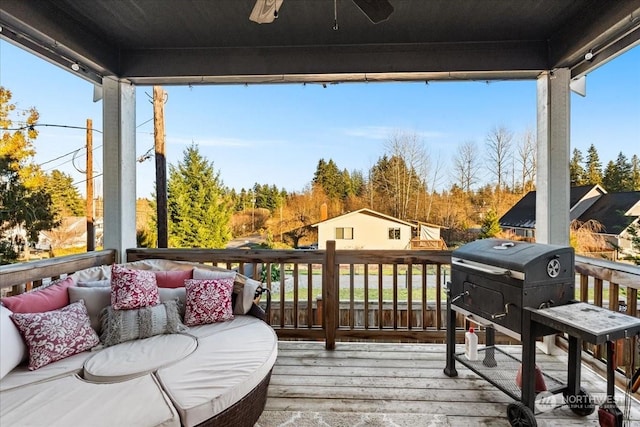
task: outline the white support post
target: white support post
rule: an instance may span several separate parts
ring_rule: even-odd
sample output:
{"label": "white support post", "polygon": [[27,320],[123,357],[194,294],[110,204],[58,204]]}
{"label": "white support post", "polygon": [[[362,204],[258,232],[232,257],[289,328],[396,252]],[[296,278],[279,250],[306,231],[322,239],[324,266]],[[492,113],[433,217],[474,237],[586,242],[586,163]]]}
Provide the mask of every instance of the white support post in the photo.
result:
{"label": "white support post", "polygon": [[103,144],[104,220],[104,249],[117,249],[117,262],[125,262],[126,249],[136,247],[136,155],[135,132],[135,86],[129,83],[110,76],[103,79]]}
{"label": "white support post", "polygon": [[[536,213],[535,234],[537,242],[550,244],[569,245],[570,207],[570,184],[569,167],[570,145],[570,71],[566,69],[558,69],[551,72],[545,72],[537,78],[537,167],[536,190]],[[555,353],[555,335],[544,336],[542,343],[538,343],[538,347],[547,354]]]}
{"label": "white support post", "polygon": [[550,244],[569,245],[570,180],[569,173],[570,139],[569,127],[570,121],[570,99],[569,95],[570,71],[566,69],[559,69],[552,72],[545,73],[538,77],[537,84],[537,167],[536,190],[536,214],[535,233],[537,242]]}

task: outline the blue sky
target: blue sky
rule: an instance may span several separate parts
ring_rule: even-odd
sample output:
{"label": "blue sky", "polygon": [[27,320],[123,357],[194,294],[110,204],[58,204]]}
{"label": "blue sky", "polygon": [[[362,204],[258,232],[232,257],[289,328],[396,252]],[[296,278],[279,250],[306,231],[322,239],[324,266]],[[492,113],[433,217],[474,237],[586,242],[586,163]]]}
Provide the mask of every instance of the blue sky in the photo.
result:
{"label": "blue sky", "polygon": [[[322,86],[314,84],[227,86],[164,86],[169,95],[165,109],[167,160],[174,165],[182,159],[184,149],[193,142],[198,145],[202,154],[212,161],[225,185],[237,189],[252,187],[255,182],[272,185],[291,191],[301,191],[311,180],[319,159],[333,159],[340,169],[367,171],[384,153],[384,144],[394,132],[406,132],[420,136],[430,154],[432,166],[441,165],[441,187],[453,182],[448,174],[459,143],[474,141],[483,154],[486,136],[493,127],[503,126],[514,133],[514,142],[528,130],[536,132],[536,81],[496,81],[489,82],[355,83]],[[596,146],[603,164],[616,158],[620,150],[629,158],[634,154],[640,155],[640,45],[587,75],[587,97],[571,94],[571,148],[578,148],[585,154],[591,143]],[[6,42],[0,40],[0,84],[13,92],[12,102],[22,109],[34,107],[40,112],[40,124],[85,127],[87,119],[92,119],[94,129],[102,130],[102,103],[93,103],[93,85]],[[39,126],[40,135],[36,141],[36,161],[46,170],[56,168],[72,175],[83,195],[85,175],[75,169],[83,169],[84,151],[79,151],[74,167],[72,152],[85,146],[85,130]],[[142,155],[153,146],[151,87],[137,87],[137,155]],[[154,190],[155,166],[151,159],[138,164],[137,197],[149,197]],[[95,173],[101,172],[101,151],[96,150]],[[101,145],[101,133],[95,132],[94,147]],[[98,182],[96,192],[102,191]]]}

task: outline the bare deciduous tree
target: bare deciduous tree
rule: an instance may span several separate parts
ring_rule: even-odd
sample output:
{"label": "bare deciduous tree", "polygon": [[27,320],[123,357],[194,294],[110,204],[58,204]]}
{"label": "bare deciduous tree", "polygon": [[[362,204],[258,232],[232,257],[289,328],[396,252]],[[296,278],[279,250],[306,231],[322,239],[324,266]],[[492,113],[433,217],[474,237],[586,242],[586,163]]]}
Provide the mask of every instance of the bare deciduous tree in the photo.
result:
{"label": "bare deciduous tree", "polygon": [[480,164],[477,146],[474,141],[469,141],[460,144],[457,149],[456,155],[454,159],[453,171],[455,182],[464,192],[469,193],[471,189],[478,181],[478,176],[480,169]]}
{"label": "bare deciduous tree", "polygon": [[[430,188],[426,188],[428,200],[424,217],[425,221],[430,221],[432,207],[436,193],[436,188],[440,182],[442,177],[441,175],[441,171],[443,164],[441,160],[439,155],[434,167],[432,167],[432,176]],[[416,219],[420,218],[419,217],[418,212],[418,204],[416,201]]]}
{"label": "bare deciduous tree", "polygon": [[517,147],[517,160],[521,171],[522,187],[522,194],[526,193],[534,188],[534,185],[536,173],[536,154],[537,148],[535,138],[533,133],[529,128],[523,135]]}
{"label": "bare deciduous tree", "polygon": [[430,159],[424,143],[416,133],[395,132],[385,144],[385,152],[389,159],[387,172],[383,174],[378,174],[376,179],[385,181],[376,184],[387,189],[387,194],[392,200],[392,209],[395,216],[402,219],[408,219],[410,202],[418,197],[420,190],[424,191],[425,183],[430,167]]}
{"label": "bare deciduous tree", "polygon": [[495,176],[497,183],[497,188],[500,192],[503,190],[505,179],[509,173],[509,167],[512,157],[511,143],[513,138],[513,133],[503,126],[495,126],[489,133],[486,138],[487,157],[489,162],[488,168],[491,174]]}

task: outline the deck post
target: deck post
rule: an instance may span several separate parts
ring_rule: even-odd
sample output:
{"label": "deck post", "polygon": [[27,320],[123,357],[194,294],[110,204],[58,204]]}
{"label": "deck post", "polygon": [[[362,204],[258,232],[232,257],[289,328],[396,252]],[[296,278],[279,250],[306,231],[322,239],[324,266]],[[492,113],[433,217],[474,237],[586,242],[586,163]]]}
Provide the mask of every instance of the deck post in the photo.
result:
{"label": "deck post", "polygon": [[325,341],[325,346],[327,350],[334,350],[336,343],[336,334],[339,305],[339,280],[336,269],[336,242],[332,240],[326,242],[325,261],[323,279],[324,283],[323,287],[324,313]]}
{"label": "deck post", "polygon": [[538,243],[569,245],[570,199],[570,182],[569,171],[570,149],[570,99],[569,86],[571,71],[565,68],[541,74],[537,81],[537,162],[535,236]]}
{"label": "deck post", "polygon": [[135,132],[135,86],[125,81],[110,76],[103,79],[103,128],[104,198],[104,222],[103,245],[104,249],[114,249],[118,252],[116,262],[125,262],[127,248],[136,248],[136,155]]}

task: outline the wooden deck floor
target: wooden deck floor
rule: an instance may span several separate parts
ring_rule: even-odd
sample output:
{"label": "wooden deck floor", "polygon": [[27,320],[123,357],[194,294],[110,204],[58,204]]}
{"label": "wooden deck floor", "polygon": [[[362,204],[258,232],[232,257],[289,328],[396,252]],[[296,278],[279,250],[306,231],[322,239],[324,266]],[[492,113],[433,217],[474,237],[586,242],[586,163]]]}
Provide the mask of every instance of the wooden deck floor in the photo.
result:
{"label": "wooden deck floor", "polygon": [[[317,426],[331,427],[338,426],[509,426],[506,414],[507,405],[515,400],[461,364],[457,363],[458,378],[449,378],[442,372],[445,365],[445,345],[436,344],[337,343],[336,351],[325,351],[323,343],[280,341],[279,354],[272,376],[265,410],[255,427],[290,426],[294,427]],[[537,411],[536,418],[539,426],[598,425],[597,409],[591,416],[579,417],[566,406],[552,409],[548,406],[543,406],[544,411]],[[567,358],[563,352],[552,357],[538,352],[537,363],[545,374],[566,383]],[[582,371],[582,387],[596,399],[606,396],[606,381],[583,364]],[[633,398],[629,407],[631,425],[640,426],[640,403]],[[625,394],[617,389],[615,399],[621,410],[625,410]],[[500,347],[519,358],[520,346]],[[501,372],[515,379],[516,371],[508,367]]]}

